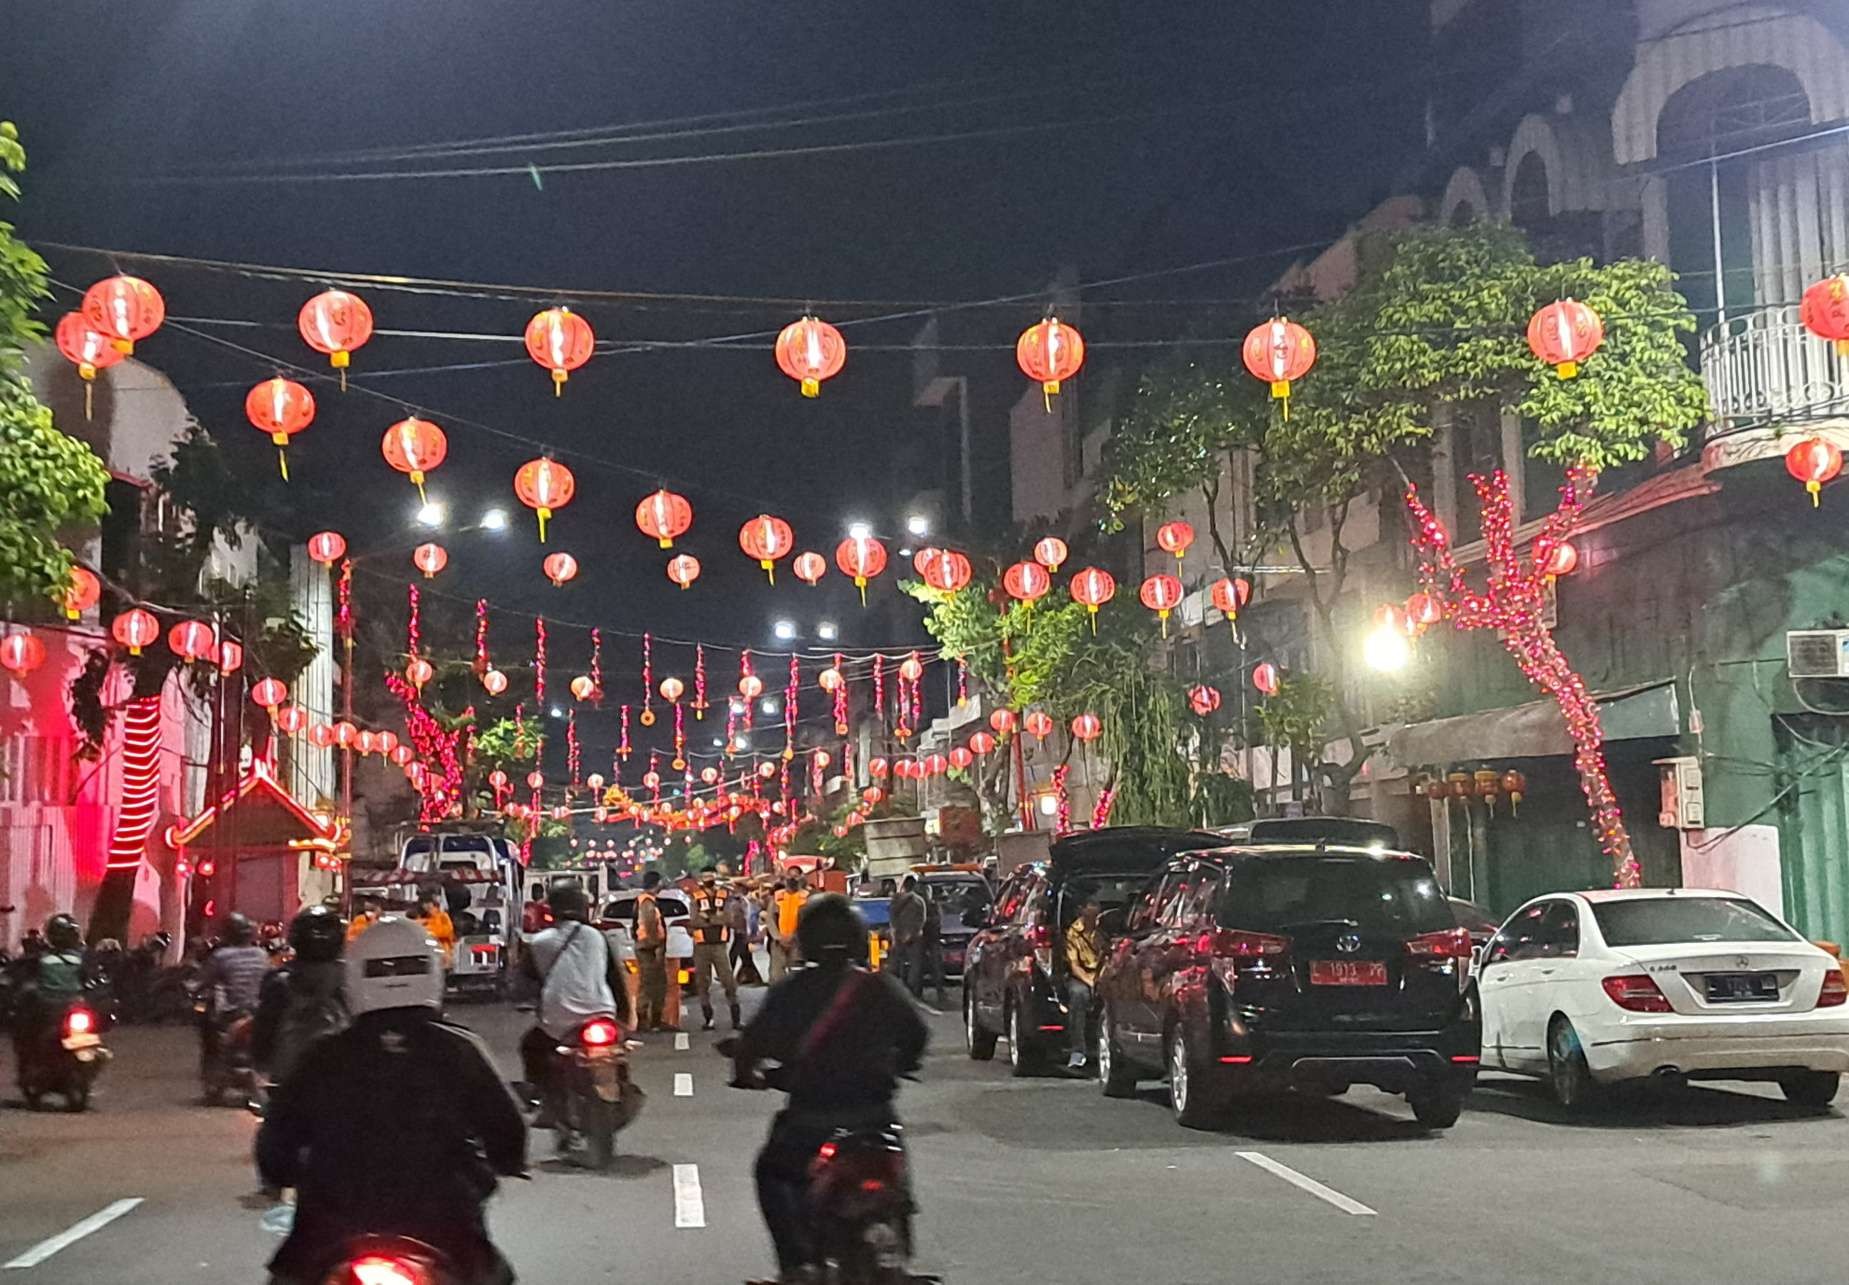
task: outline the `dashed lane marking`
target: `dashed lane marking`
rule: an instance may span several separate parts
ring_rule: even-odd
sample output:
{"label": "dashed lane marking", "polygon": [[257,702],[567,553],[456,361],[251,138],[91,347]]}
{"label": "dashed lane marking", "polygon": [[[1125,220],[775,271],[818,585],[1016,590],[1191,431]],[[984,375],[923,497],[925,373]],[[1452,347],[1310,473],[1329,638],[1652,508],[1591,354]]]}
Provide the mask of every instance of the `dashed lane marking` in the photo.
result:
{"label": "dashed lane marking", "polygon": [[673,1187],[675,1207],[675,1227],[681,1229],[705,1228],[704,1205],[697,1164],[674,1164],[673,1169]]}
{"label": "dashed lane marking", "polygon": [[685,1032],[679,1032],[675,1034],[674,1045],[675,1051],[687,1051],[690,1047],[689,1035]]}
{"label": "dashed lane marking", "polygon": [[1376,1216],[1377,1211],[1259,1152],[1251,1151],[1238,1151],[1237,1156],[1332,1205],[1346,1214],[1361,1216]]}
{"label": "dashed lane marking", "polygon": [[689,1073],[675,1073],[673,1084],[673,1095],[677,1097],[693,1097],[693,1076]]}
{"label": "dashed lane marking", "polygon": [[3,1264],[6,1269],[24,1269],[34,1267],[79,1240],[99,1230],[132,1210],[144,1201],[142,1197],[119,1199]]}

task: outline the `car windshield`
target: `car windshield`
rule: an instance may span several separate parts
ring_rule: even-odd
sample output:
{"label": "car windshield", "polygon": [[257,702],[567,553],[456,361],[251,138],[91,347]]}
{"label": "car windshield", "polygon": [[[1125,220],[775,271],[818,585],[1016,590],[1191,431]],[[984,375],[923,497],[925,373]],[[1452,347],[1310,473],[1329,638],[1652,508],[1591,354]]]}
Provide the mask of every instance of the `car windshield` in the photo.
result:
{"label": "car windshield", "polygon": [[1230,862],[1218,917],[1224,927],[1264,932],[1287,933],[1294,928],[1334,921],[1352,922],[1360,929],[1408,936],[1456,927],[1455,915],[1428,865],[1416,859],[1331,855],[1242,858]]}
{"label": "car windshield", "polygon": [[1667,896],[1594,903],[1594,914],[1607,945],[1617,947],[1700,942],[1782,942],[1800,939],[1754,902],[1743,898]]}

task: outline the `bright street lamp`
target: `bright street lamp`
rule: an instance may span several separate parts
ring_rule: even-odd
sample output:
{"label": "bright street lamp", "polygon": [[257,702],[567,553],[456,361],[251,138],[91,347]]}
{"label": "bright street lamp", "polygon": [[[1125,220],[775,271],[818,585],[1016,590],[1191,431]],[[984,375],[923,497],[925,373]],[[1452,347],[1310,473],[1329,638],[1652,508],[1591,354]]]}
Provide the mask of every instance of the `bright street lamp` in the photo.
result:
{"label": "bright street lamp", "polygon": [[426,527],[434,528],[442,526],[446,517],[446,511],[443,505],[434,501],[425,501],[416,512],[416,521]]}
{"label": "bright street lamp", "polygon": [[509,519],[506,510],[496,507],[485,511],[480,520],[480,526],[483,530],[499,532],[506,529],[509,524]]}
{"label": "bright street lamp", "polygon": [[848,526],[848,534],[851,539],[860,540],[869,539],[872,535],[872,529],[869,523],[862,521],[853,521]]}
{"label": "bright street lamp", "polygon": [[930,531],[930,522],[928,517],[922,514],[912,514],[906,520],[906,530],[915,537],[923,537],[928,535]]}
{"label": "bright street lamp", "polygon": [[817,636],[824,641],[835,641],[838,637],[838,627],[833,621],[823,621],[817,625]]}
{"label": "bright street lamp", "polygon": [[794,622],[787,619],[780,619],[773,624],[773,632],[775,637],[780,640],[787,641],[796,639],[798,631]]}
{"label": "bright street lamp", "polygon": [[1365,637],[1363,644],[1363,657],[1370,668],[1385,672],[1394,672],[1404,668],[1411,658],[1410,643],[1402,631],[1389,625],[1379,625]]}
{"label": "bright street lamp", "polygon": [[777,700],[770,698],[765,698],[760,705],[760,709],[761,713],[767,716],[774,716],[780,712],[780,705]]}

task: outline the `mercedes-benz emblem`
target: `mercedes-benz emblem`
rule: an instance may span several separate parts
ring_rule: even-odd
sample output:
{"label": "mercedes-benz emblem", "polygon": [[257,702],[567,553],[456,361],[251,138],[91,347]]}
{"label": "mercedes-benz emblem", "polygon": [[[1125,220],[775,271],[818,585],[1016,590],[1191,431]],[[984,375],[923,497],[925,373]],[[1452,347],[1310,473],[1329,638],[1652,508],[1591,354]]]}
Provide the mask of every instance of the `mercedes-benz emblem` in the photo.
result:
{"label": "mercedes-benz emblem", "polygon": [[1358,953],[1363,943],[1361,937],[1357,932],[1347,932],[1337,938],[1335,944],[1338,951],[1349,954]]}

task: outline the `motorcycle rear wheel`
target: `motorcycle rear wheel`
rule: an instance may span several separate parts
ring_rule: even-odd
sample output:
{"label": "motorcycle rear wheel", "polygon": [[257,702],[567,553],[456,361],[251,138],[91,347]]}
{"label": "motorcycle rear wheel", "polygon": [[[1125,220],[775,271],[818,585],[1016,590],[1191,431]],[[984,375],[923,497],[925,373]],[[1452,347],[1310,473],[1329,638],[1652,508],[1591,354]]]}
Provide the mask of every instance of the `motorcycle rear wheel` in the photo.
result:
{"label": "motorcycle rear wheel", "polygon": [[615,1158],[616,1116],[617,1104],[593,1098],[580,1102],[587,1163],[591,1168],[601,1171],[609,1169]]}

